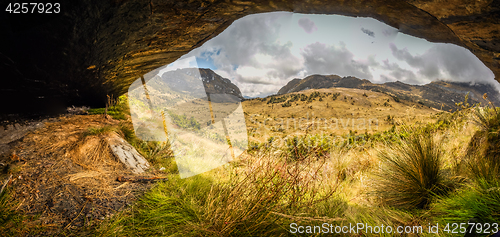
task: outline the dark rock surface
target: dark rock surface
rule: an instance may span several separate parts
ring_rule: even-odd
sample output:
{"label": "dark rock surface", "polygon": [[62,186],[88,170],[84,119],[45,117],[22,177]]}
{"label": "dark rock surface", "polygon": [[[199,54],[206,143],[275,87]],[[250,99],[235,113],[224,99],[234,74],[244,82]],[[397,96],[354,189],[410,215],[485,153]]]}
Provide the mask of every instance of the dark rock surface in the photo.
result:
{"label": "dark rock surface", "polygon": [[4,10],[9,2],[2,0],[0,15],[0,70],[1,76],[0,99],[0,113],[63,113],[68,105],[79,105],[104,106],[107,93],[115,97],[127,91],[129,85],[143,74],[173,61],[220,33],[235,20],[249,14],[276,11],[291,11],[299,13],[334,14],[375,18],[397,28],[402,32],[434,42],[453,43],[468,48],[494,72],[496,79],[500,79],[500,2],[495,0],[476,1],[472,0],[380,0],[368,1],[352,0],[268,1],[264,0],[248,1],[184,0],[180,1],[136,0],[92,0],[78,1],[62,0],[60,14],[8,14]]}

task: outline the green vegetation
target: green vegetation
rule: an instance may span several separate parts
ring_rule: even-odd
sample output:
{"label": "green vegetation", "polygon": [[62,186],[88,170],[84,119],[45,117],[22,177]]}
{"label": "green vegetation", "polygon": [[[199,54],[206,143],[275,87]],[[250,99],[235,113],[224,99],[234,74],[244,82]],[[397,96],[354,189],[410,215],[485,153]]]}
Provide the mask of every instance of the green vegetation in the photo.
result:
{"label": "green vegetation", "polygon": [[[435,123],[399,124],[398,116],[384,115],[392,127],[383,132],[353,131],[339,135],[331,133],[316,134],[268,136],[264,142],[250,141],[246,160],[233,162],[230,166],[219,170],[223,175],[217,180],[208,177],[219,177],[210,174],[198,176],[182,180],[177,177],[174,163],[165,164],[169,171],[169,180],[156,186],[145,194],[133,207],[118,214],[100,227],[99,233],[105,236],[162,235],[191,236],[261,236],[280,235],[288,233],[290,223],[307,224],[362,222],[374,225],[423,225],[425,230],[427,223],[440,223],[440,227],[452,222],[465,223],[473,217],[482,223],[491,223],[499,220],[500,206],[500,182],[497,168],[500,122],[495,108],[470,107],[467,103],[462,103],[454,113],[442,112],[434,115]],[[168,145],[158,149],[160,144],[146,144],[136,141],[131,131],[121,128],[125,137],[152,160],[158,157],[172,161]],[[282,107],[288,107],[295,101],[311,101],[323,97],[320,92],[310,95],[296,94],[286,97],[270,97],[268,103],[282,103]],[[477,127],[468,124],[471,115]],[[465,126],[472,135],[468,137],[464,135]],[[362,180],[371,180],[367,186],[361,185]],[[336,100],[340,93],[333,93],[331,99]],[[390,105],[385,98],[380,104]],[[255,134],[255,129],[250,129],[248,134]],[[463,149],[464,142],[469,144],[467,149]],[[155,148],[163,151],[155,154]]]}
{"label": "green vegetation", "polygon": [[202,128],[201,127],[200,123],[195,120],[192,116],[189,119],[185,114],[181,115],[178,115],[170,111],[169,110],[169,115],[172,119],[174,123],[175,124],[180,127],[182,128],[194,130],[199,130]]}
{"label": "green vegetation", "polygon": [[340,97],[340,93],[334,93],[332,96],[332,100],[336,100],[338,97],[339,95]]}
{"label": "green vegetation", "polygon": [[412,135],[391,146],[386,150],[382,151],[379,156],[383,163],[382,169],[378,172],[377,193],[383,202],[395,207],[408,209],[419,208],[427,208],[432,199],[436,195],[444,195],[450,190],[452,185],[449,177],[447,177],[444,171],[443,156],[440,142],[436,142],[430,133]]}
{"label": "green vegetation", "polygon": [[14,208],[15,204],[9,197],[10,197],[9,193],[9,189],[5,189],[3,193],[0,194],[0,233],[5,236],[20,236],[24,227],[23,220],[26,218]]}
{"label": "green vegetation", "polygon": [[129,110],[128,102],[127,98],[125,95],[121,96],[116,100],[113,100],[108,97],[107,108],[95,108],[88,110],[88,113],[92,115],[97,114],[106,114],[111,116],[112,118],[120,120],[125,120],[126,116],[125,115],[130,113]]}
{"label": "green vegetation", "polygon": [[298,94],[295,94],[291,95],[290,101],[289,99],[287,102],[294,102],[299,100],[300,99],[300,95]]}
{"label": "green vegetation", "polygon": [[116,129],[111,126],[104,126],[100,127],[91,127],[87,129],[88,130],[84,132],[84,136],[95,136],[108,133],[109,132],[116,131]]}
{"label": "green vegetation", "polygon": [[143,141],[136,137],[132,124],[128,122],[123,122],[119,124],[119,132],[131,145],[135,147],[137,151],[147,159],[154,167],[159,168],[163,167],[167,169],[167,172],[177,172],[177,168],[174,160],[173,153],[170,147],[170,142],[148,141]]}
{"label": "green vegetation", "polygon": [[[248,172],[239,169],[242,173],[225,182],[217,182],[202,176],[197,176],[181,180],[173,174],[168,181],[159,184],[151,190],[132,208],[118,215],[106,224],[101,226],[100,233],[105,236],[123,235],[127,236],[132,235],[162,236],[166,235],[185,236],[273,236],[282,234],[287,231],[285,228],[291,219],[300,224],[318,224],[325,221],[332,223],[339,223],[347,207],[346,203],[336,196],[336,186],[326,188],[321,186],[311,177],[306,174],[310,172],[317,172],[321,167],[312,162],[303,162],[287,163],[276,157],[268,159],[272,151],[259,155],[253,166],[254,172]],[[319,216],[311,219],[310,216]]]}
{"label": "green vegetation", "polygon": [[397,96],[391,95],[391,97],[392,97],[394,101],[399,103],[400,101],[400,100]]}
{"label": "green vegetation", "polygon": [[277,96],[271,96],[268,102],[266,103],[268,104],[281,103],[286,101],[287,100],[287,96],[275,97]]}
{"label": "green vegetation", "polygon": [[[434,205],[432,210],[434,215],[438,217],[443,226],[447,223],[467,223],[472,218],[476,218],[475,222],[484,224],[485,223],[497,223],[500,218],[500,180],[498,179],[494,182],[479,179],[473,183],[461,189],[452,195],[443,198]],[[487,227],[483,227],[484,230]]]}
{"label": "green vegetation", "polygon": [[302,101],[306,101],[308,98],[308,96],[304,94],[300,94],[300,100]]}
{"label": "green vegetation", "polygon": [[476,178],[488,181],[496,181],[500,175],[500,110],[494,107],[493,108],[483,107],[476,107],[472,113],[472,122],[476,124],[479,128],[475,133],[470,142],[467,150],[466,161],[467,166],[471,174]]}
{"label": "green vegetation", "polygon": [[290,103],[290,101],[288,101],[284,103],[280,106],[285,107],[289,107],[293,104]]}

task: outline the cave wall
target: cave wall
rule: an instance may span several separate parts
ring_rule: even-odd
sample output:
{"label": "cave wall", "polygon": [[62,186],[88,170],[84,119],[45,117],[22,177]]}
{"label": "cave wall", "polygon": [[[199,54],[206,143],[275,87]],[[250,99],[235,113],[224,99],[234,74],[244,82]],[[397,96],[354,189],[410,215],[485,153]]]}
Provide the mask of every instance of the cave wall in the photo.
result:
{"label": "cave wall", "polygon": [[263,0],[249,1],[186,0],[182,1],[136,0],[94,0],[78,1],[62,0],[60,14],[44,15],[7,14],[3,11],[7,4],[1,4],[0,23],[0,67],[1,77],[0,98],[3,102],[0,114],[19,112],[39,113],[62,111],[68,104],[102,106],[106,100],[106,95],[117,96],[127,91],[129,85],[143,74],[174,61],[223,31],[235,20],[249,14],[278,11],[319,14],[335,14],[364,17],[372,17],[396,28],[405,33],[435,42],[451,43],[468,48],[495,74],[496,80],[500,80],[500,1],[486,0],[388,0],[353,0],[267,1]]}

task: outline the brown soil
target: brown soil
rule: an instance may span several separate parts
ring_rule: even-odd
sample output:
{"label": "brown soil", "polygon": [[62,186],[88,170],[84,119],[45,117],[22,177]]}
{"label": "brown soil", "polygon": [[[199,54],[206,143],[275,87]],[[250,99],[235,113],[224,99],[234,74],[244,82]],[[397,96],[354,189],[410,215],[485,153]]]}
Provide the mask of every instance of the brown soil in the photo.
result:
{"label": "brown soil", "polygon": [[[85,134],[92,127],[96,128],[110,126],[116,127],[119,122],[112,119],[108,119],[101,115],[72,115],[61,117],[50,122],[45,122],[43,127],[30,132],[21,139],[8,144],[12,147],[8,153],[0,158],[0,163],[10,164],[9,173],[14,174],[10,185],[12,192],[11,198],[17,203],[16,209],[21,211],[29,216],[38,216],[29,225],[43,227],[41,235],[54,235],[66,230],[95,225],[130,204],[136,199],[139,192],[148,188],[148,184],[130,183],[121,183],[116,180],[119,175],[132,175],[110,152],[108,145],[105,141],[106,133],[94,135]],[[0,179],[4,180],[5,173]]]}

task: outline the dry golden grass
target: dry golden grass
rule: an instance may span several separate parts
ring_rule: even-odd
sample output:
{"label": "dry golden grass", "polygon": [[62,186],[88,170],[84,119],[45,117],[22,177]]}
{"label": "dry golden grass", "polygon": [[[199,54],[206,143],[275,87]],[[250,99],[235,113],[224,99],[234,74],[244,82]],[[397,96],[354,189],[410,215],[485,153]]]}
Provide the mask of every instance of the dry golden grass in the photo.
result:
{"label": "dry golden grass", "polygon": [[341,93],[334,101],[331,95],[324,97],[319,102],[319,97],[310,102],[299,100],[292,102],[290,107],[282,107],[281,103],[267,104],[268,98],[265,102],[258,99],[247,100],[243,102],[243,108],[245,112],[247,125],[252,141],[262,142],[273,136],[301,135],[307,133],[311,134],[320,133],[331,133],[339,135],[346,134],[352,131],[359,133],[373,133],[389,130],[393,125],[410,124],[424,124],[435,120],[435,115],[441,111],[412,102],[401,100],[397,103],[391,96],[382,93],[357,89],[339,88],[331,88],[327,89],[314,89],[288,94],[288,101],[291,95],[302,94],[310,95],[311,93],[318,92],[324,95],[328,93]]}
{"label": "dry golden grass", "polygon": [[68,229],[90,223],[113,213],[134,198],[132,192],[146,188],[133,184],[124,186],[116,180],[117,176],[131,174],[112,154],[105,140],[110,127],[116,127],[119,122],[100,115],[78,116],[59,117],[58,121],[46,123],[44,127],[25,136],[22,145],[16,148],[16,152],[25,161],[16,174],[17,178],[12,198],[20,202],[16,209],[28,214],[36,214],[40,215],[36,222],[55,231],[62,231],[61,227]]}

